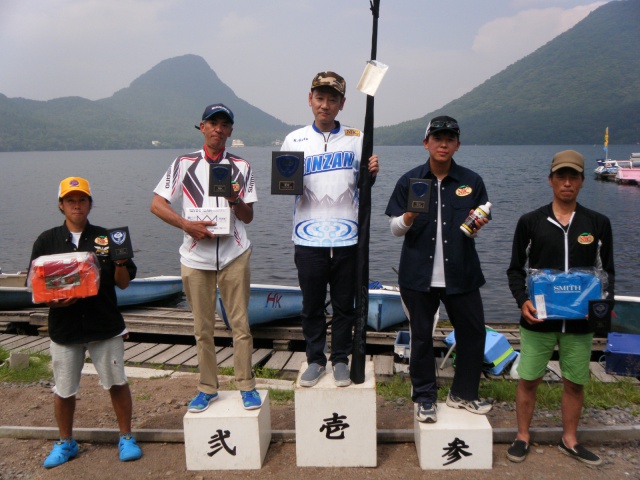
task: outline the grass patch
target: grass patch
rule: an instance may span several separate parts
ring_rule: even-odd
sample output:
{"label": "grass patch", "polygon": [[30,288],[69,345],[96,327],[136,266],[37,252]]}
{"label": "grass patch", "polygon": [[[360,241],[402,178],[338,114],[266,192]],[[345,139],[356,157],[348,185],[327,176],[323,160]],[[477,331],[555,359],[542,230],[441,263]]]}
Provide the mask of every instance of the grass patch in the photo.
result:
{"label": "grass patch", "polygon": [[376,389],[377,387],[377,394],[382,396],[386,401],[395,401],[400,398],[411,399],[411,383],[409,377],[404,375],[395,374],[390,381],[384,382],[377,382]]}
{"label": "grass patch", "polygon": [[48,380],[52,379],[52,372],[50,368],[50,363],[51,359],[49,355],[40,353],[29,354],[29,366],[21,370],[17,370],[9,368],[8,360],[10,353],[9,351],[0,347],[0,381],[14,383],[33,383],[42,380]]}
{"label": "grass patch", "polygon": [[294,400],[294,391],[290,390],[270,389],[269,394],[270,402],[276,405],[283,405],[292,403]]}
{"label": "grass patch", "polygon": [[[258,378],[275,379],[280,379],[280,371],[261,366],[256,366],[253,368],[254,376]],[[219,367],[217,372],[221,375],[230,376],[234,376],[234,367]]]}
{"label": "grass patch", "polygon": [[[584,408],[606,409],[614,407],[630,408],[633,415],[640,416],[640,388],[630,380],[625,379],[617,382],[607,383],[596,381],[590,381],[585,387]],[[493,399],[497,402],[515,403],[517,382],[503,379],[493,379],[481,382],[479,392],[480,397]],[[411,401],[411,383],[408,375],[396,375],[389,382],[377,382],[377,393],[388,401],[395,401],[401,398]],[[563,386],[561,382],[556,383],[543,383],[538,387],[537,394],[536,408],[555,410],[560,409]],[[438,401],[445,401],[449,391],[449,386],[443,386],[438,389]]]}

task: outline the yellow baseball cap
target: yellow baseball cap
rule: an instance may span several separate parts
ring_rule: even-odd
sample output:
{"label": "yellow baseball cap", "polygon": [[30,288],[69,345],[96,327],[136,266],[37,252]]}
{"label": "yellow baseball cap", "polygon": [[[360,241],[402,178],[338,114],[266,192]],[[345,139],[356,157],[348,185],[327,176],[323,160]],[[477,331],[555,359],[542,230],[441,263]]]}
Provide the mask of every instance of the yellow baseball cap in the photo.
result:
{"label": "yellow baseball cap", "polygon": [[87,180],[80,177],[68,177],[61,181],[58,192],[58,198],[63,198],[69,194],[75,192],[80,192],[84,193],[89,196],[91,196],[91,191],[89,183]]}

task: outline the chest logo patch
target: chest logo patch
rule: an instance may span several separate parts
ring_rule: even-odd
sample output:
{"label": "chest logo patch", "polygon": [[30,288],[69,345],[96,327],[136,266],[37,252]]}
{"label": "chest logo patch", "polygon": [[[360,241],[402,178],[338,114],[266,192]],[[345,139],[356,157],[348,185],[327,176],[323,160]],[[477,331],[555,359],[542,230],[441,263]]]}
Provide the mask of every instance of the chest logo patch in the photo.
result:
{"label": "chest logo patch", "polygon": [[467,196],[473,192],[471,191],[473,191],[471,187],[466,185],[462,185],[456,189],[456,195],[460,197]]}
{"label": "chest logo patch", "polygon": [[345,129],[345,136],[354,136],[359,137],[360,135],[360,131],[357,129]]}
{"label": "chest logo patch", "polygon": [[578,236],[578,243],[582,244],[583,245],[588,245],[594,242],[594,237],[592,234],[585,232]]}
{"label": "chest logo patch", "polygon": [[96,237],[94,241],[95,244],[100,246],[104,246],[108,245],[108,238],[105,236],[98,236],[100,237]]}

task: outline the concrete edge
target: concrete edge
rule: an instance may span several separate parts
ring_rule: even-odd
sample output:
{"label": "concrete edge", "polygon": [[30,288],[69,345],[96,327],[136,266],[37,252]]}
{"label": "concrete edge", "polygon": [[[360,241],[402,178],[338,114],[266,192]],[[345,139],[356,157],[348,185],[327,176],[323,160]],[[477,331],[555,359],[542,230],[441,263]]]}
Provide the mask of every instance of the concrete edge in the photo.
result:
{"label": "concrete edge", "polygon": [[[640,440],[640,425],[630,425],[626,426],[584,427],[579,429],[578,436],[581,442],[600,443],[604,440],[608,442]],[[43,439],[56,440],[60,437],[58,429],[54,427],[0,426],[0,438],[31,439]],[[136,439],[141,442],[160,443],[184,443],[184,431],[179,429],[168,430],[158,429],[133,429]],[[80,442],[117,442],[119,432],[115,429],[85,428],[75,428],[73,437]],[[377,431],[377,442],[381,444],[390,443],[414,443],[414,429],[382,429]],[[562,435],[562,427],[536,428],[531,429],[532,442],[539,443],[559,443]],[[493,432],[493,444],[511,444],[516,436],[517,428],[495,428]],[[295,430],[272,430],[271,443],[295,443]]]}

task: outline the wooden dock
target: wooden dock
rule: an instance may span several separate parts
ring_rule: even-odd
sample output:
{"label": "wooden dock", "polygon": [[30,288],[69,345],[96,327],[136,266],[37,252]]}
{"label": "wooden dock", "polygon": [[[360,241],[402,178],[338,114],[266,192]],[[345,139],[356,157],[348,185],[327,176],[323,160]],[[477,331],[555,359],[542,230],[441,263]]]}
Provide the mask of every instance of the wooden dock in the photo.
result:
{"label": "wooden dock", "polygon": [[[123,310],[127,329],[133,334],[151,334],[154,338],[154,342],[125,342],[125,362],[129,365],[192,371],[197,371],[198,363],[193,337],[193,319],[191,311],[171,308],[133,308]],[[251,359],[254,366],[264,367],[278,371],[283,378],[294,379],[306,358],[304,351],[294,351],[291,344],[296,341],[305,342],[299,320],[277,322],[252,328],[253,337],[262,348],[255,348]],[[49,343],[46,330],[48,309],[26,310],[0,312],[0,346],[8,350],[48,353]],[[377,354],[367,356],[374,362],[376,374],[382,378],[390,376],[399,371],[407,371],[407,364],[394,362],[393,347],[397,335],[396,331],[379,332],[367,331],[367,345],[374,346]],[[233,367],[233,348],[230,341],[232,334],[221,319],[216,318],[214,335],[222,343],[215,349],[219,367]],[[494,324],[495,330],[503,334],[515,349],[519,350],[520,339],[517,327],[503,328]],[[439,349],[447,349],[444,338],[452,331],[449,326],[435,329],[434,346]],[[602,381],[614,381],[620,377],[606,374],[601,366],[593,363],[592,374]],[[162,335],[183,336],[191,340],[190,344],[162,343]],[[445,379],[453,377],[453,370],[449,360],[443,368],[439,368],[441,360],[437,359],[438,375]],[[593,351],[602,351],[606,346],[606,339],[594,339]],[[19,334],[36,326],[40,336]]]}

